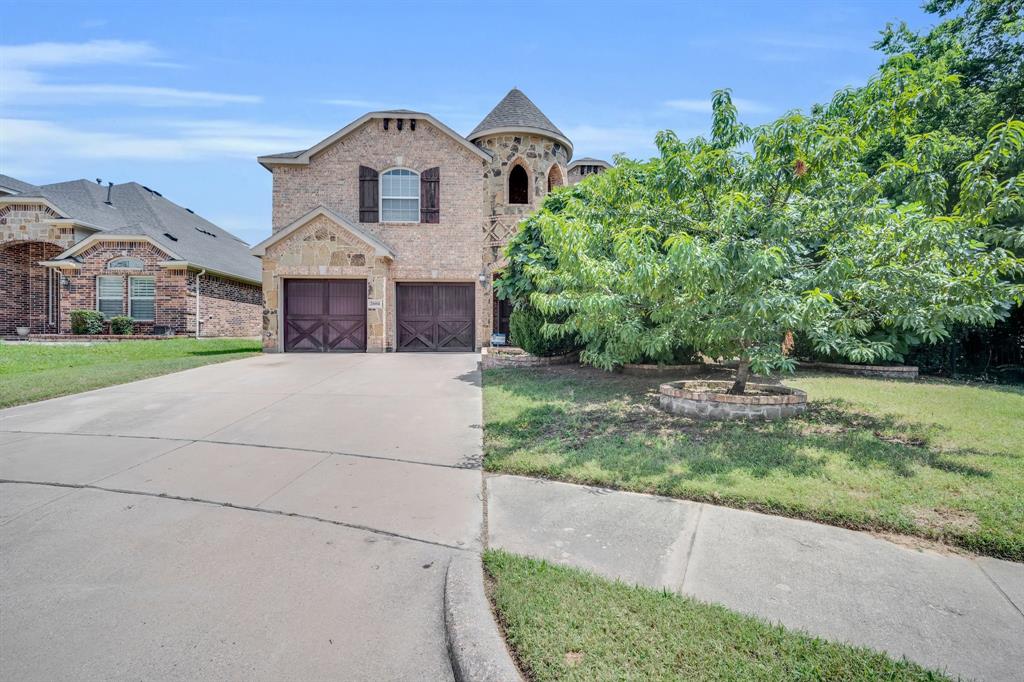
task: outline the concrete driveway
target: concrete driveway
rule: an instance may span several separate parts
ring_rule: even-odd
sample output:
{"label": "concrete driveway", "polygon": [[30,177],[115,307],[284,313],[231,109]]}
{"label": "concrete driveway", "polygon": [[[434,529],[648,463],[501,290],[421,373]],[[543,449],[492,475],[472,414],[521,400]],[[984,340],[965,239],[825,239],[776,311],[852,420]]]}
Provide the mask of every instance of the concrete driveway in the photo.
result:
{"label": "concrete driveway", "polygon": [[441,609],[444,571],[452,555],[481,549],[481,382],[475,354],[395,354],[391,355],[265,355],[0,411],[0,626],[0,665],[5,679],[36,680],[133,678],[318,680],[333,679],[450,679]]}

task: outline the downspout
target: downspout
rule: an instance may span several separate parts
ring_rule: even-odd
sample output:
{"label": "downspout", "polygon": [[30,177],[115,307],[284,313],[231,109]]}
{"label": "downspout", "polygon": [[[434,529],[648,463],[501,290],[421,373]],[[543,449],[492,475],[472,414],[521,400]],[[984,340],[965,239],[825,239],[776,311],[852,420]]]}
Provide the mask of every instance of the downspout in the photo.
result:
{"label": "downspout", "polygon": [[200,279],[206,272],[206,268],[196,274],[196,301],[195,310],[196,308],[195,317],[195,337],[198,341],[200,337],[201,324],[200,313],[201,309],[200,302]]}

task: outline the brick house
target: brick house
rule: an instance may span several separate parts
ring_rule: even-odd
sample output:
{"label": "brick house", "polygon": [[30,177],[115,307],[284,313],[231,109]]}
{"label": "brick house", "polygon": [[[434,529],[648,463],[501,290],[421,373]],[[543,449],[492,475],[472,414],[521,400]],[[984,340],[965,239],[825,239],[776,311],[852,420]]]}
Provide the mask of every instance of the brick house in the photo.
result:
{"label": "brick house", "polygon": [[[427,113],[404,110],[369,112],[308,149],[259,157],[258,161],[273,174],[272,235],[251,250],[261,259],[264,301],[263,340],[266,351],[472,351],[489,344],[492,332],[508,333],[508,309],[493,297],[493,281],[502,266],[502,249],[522,218],[536,209],[550,189],[585,175],[571,163],[573,144],[521,91],[513,88],[466,138]],[[587,173],[609,168],[608,163],[588,158]]]}
{"label": "brick house", "polygon": [[259,260],[250,254],[248,245],[219,227],[136,182],[106,186],[83,180],[37,186],[0,174],[0,337],[13,337],[19,327],[27,327],[32,334],[70,334],[70,311],[78,309],[100,310],[105,316],[128,315],[136,319],[136,333],[195,334],[198,313],[201,336],[259,336],[263,306]]}

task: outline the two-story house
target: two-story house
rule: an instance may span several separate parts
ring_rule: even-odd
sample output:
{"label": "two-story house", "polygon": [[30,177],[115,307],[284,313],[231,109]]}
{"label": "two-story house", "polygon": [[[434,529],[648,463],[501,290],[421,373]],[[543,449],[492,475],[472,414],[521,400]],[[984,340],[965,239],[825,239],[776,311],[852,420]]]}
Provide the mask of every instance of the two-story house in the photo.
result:
{"label": "two-story house", "polygon": [[[258,161],[273,173],[272,235],[251,250],[263,260],[264,348],[269,351],[471,351],[489,343],[492,331],[507,332],[508,310],[493,297],[493,279],[501,264],[502,249],[524,216],[535,210],[548,191],[584,173],[572,164],[573,144],[521,91],[513,88],[466,138],[428,113],[403,110],[379,111],[365,114],[309,149],[260,157]],[[586,159],[587,174],[609,167],[601,160]]]}

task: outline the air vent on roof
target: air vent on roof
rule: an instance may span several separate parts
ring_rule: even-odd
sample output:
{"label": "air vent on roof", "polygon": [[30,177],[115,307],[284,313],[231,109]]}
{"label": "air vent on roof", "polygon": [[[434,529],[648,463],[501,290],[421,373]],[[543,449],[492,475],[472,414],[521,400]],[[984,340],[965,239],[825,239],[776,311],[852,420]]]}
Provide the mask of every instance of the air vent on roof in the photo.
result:
{"label": "air vent on roof", "polygon": [[215,238],[218,236],[216,234],[199,227],[195,227],[196,230],[202,233]]}
{"label": "air vent on roof", "polygon": [[163,196],[158,192],[146,186],[142,186],[145,190],[156,196],[161,197]]}
{"label": "air vent on roof", "polygon": [[189,208],[185,208],[185,210],[191,214],[194,214],[194,212],[193,210]]}
{"label": "air vent on roof", "polygon": [[167,232],[163,232],[164,236],[173,241],[178,241],[177,237]]}

